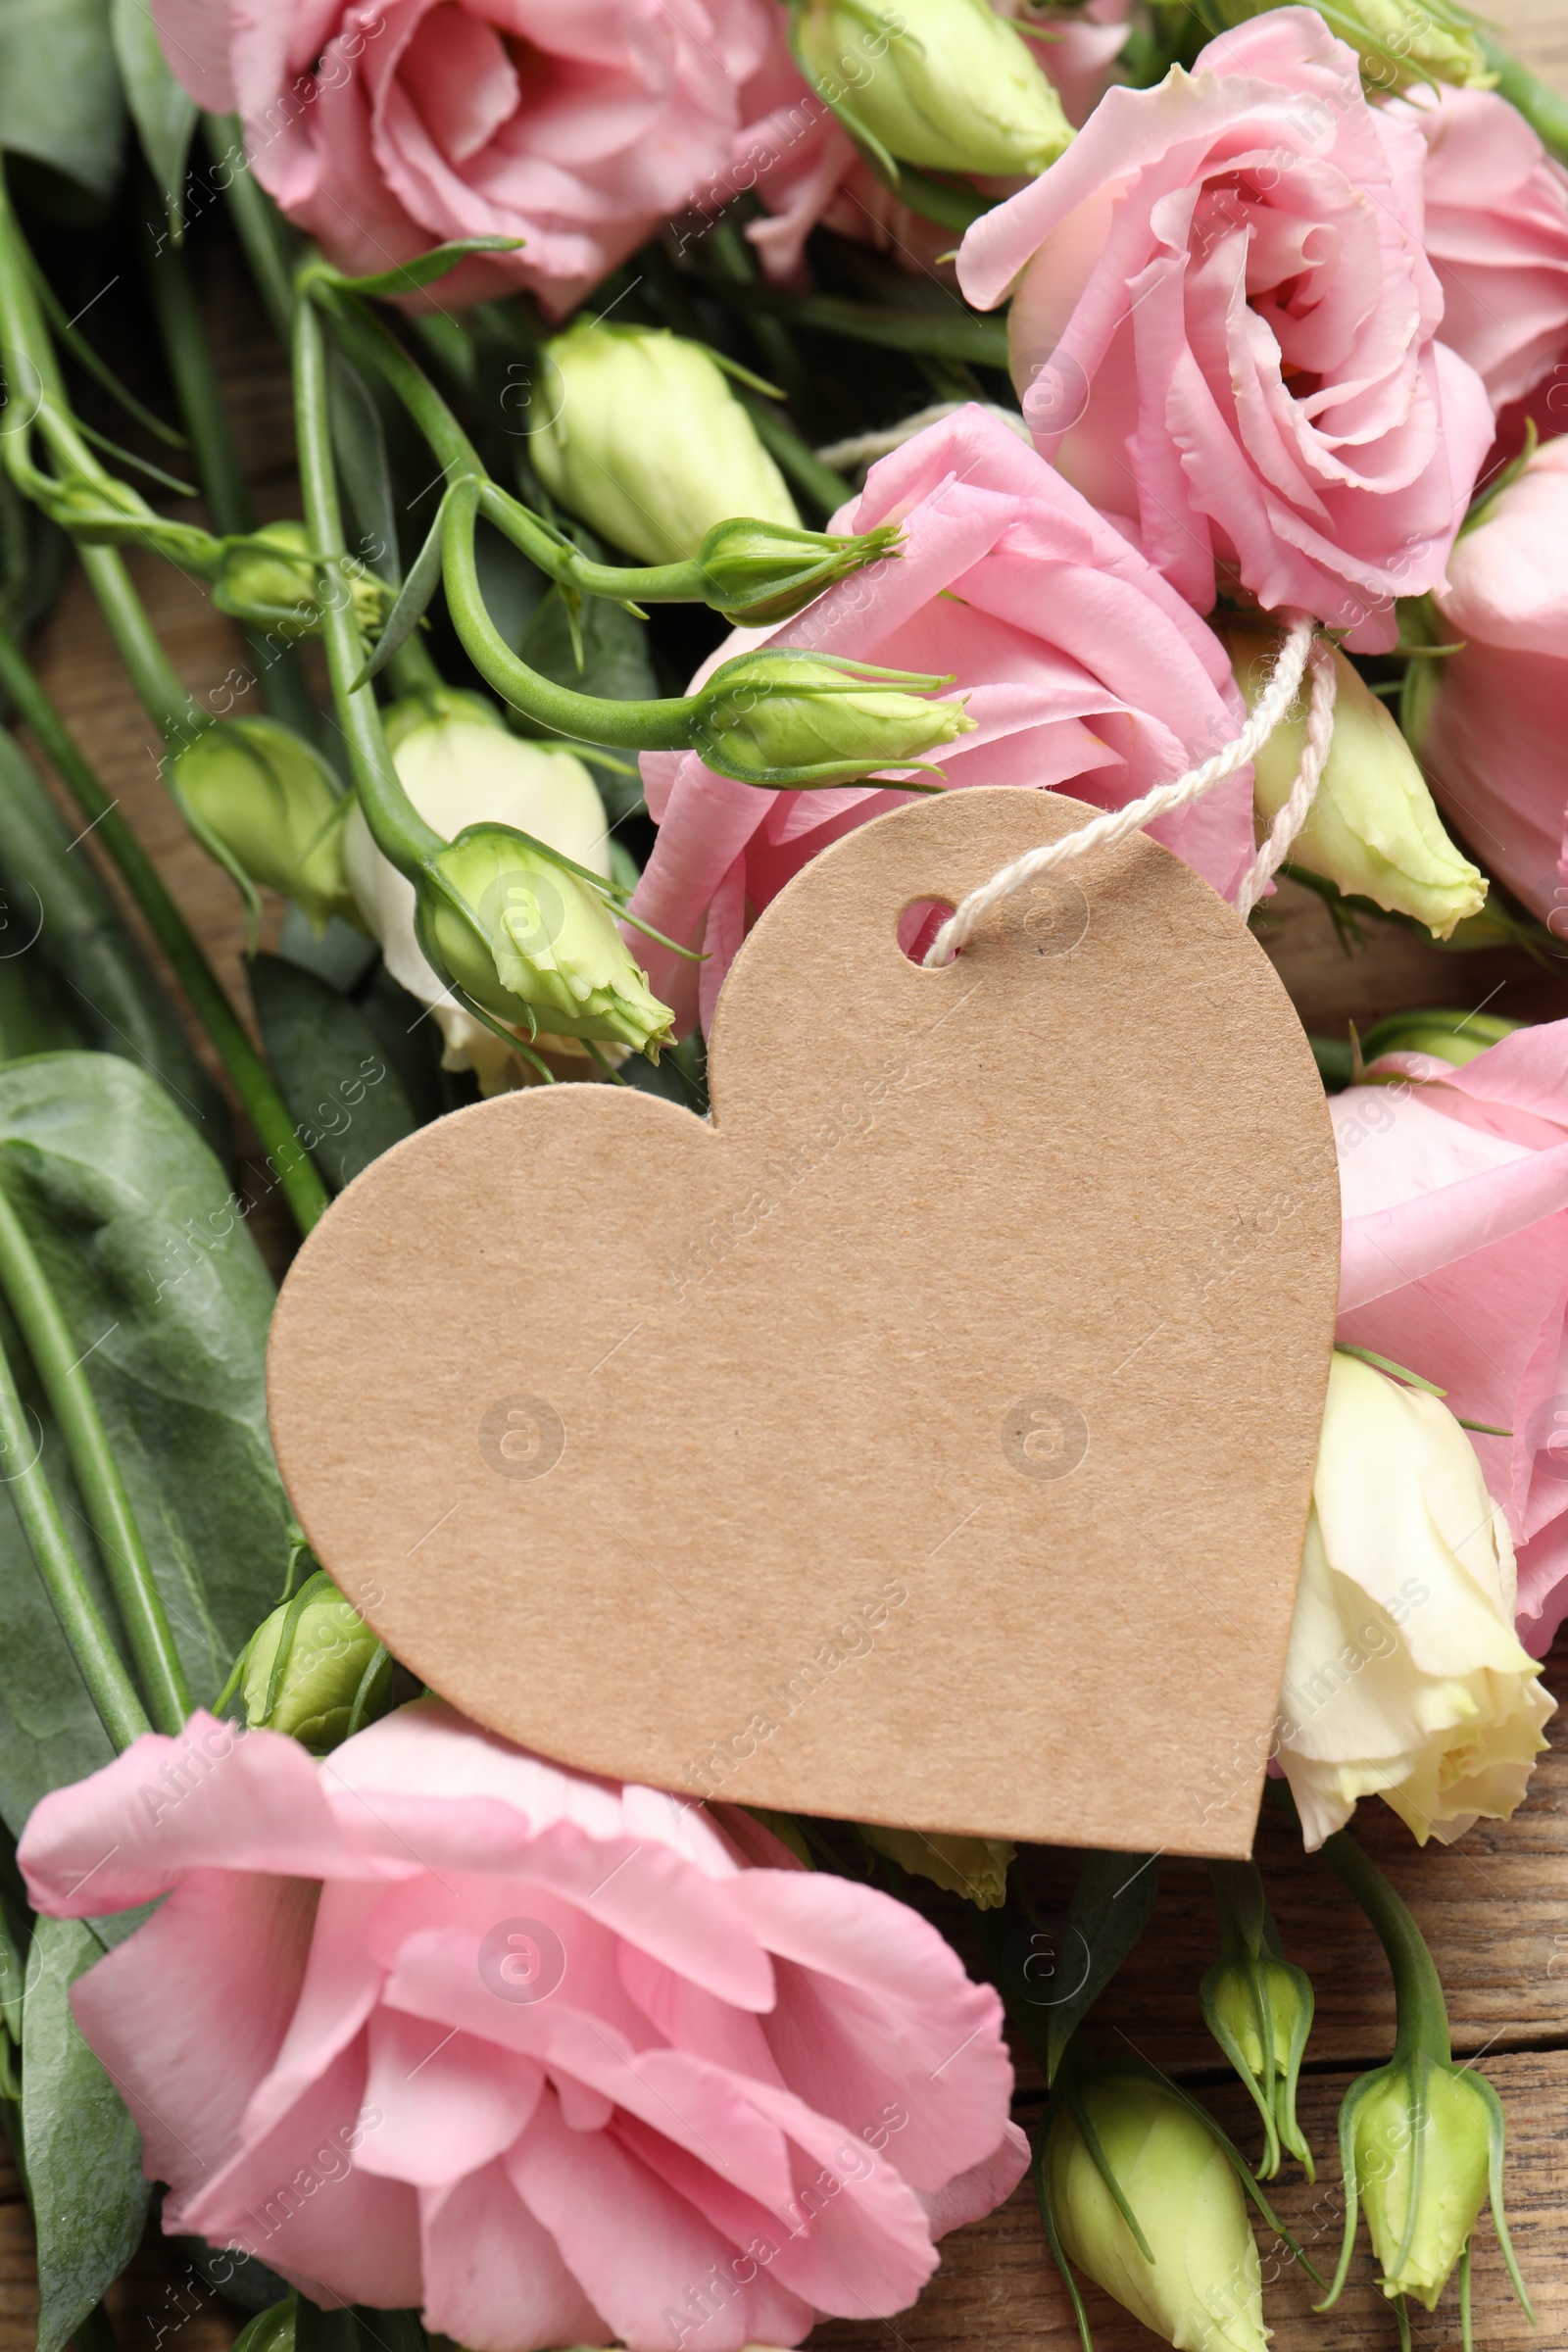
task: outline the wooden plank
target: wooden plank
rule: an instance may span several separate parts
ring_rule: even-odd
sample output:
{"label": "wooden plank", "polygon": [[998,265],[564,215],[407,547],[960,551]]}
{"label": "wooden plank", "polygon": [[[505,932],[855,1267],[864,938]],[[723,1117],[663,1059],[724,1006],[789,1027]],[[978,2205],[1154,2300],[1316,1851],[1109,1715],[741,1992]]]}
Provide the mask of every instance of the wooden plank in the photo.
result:
{"label": "wooden plank", "polygon": [[[943,2266],[912,2310],[887,2322],[833,2321],[814,2331],[810,2344],[837,2352],[938,2352],[982,2342],[989,2352],[1078,2352],[1077,2331],[1026,2181],[1003,2210],[945,2242]],[[1514,2054],[1489,2061],[1485,2070],[1506,2104],[1510,2129],[1507,2214],[1518,2259],[1537,2307],[1538,2328],[1532,2331],[1512,2297],[1489,2221],[1476,2233],[1474,2299],[1477,2343],[1490,2352],[1555,2352],[1568,2341],[1568,2149],[1562,2127],[1568,2108],[1568,2054]],[[1320,2319],[1310,2309],[1317,2290],[1283,2255],[1261,2220],[1256,2227],[1265,2283],[1265,2318],[1275,2330],[1272,2352],[1395,2352],[1398,2339],[1395,2316],[1372,2282],[1373,2267],[1363,2226],[1350,2282],[1336,2310]],[[1344,2217],[1333,2123],[1349,2075],[1318,2076],[1303,2086],[1300,2119],[1319,2159],[1316,2188],[1298,2178],[1268,2188],[1276,2213],[1328,2278],[1338,2257]],[[1085,2292],[1097,2352],[1150,2352],[1151,2334],[1097,2288]],[[1435,2315],[1412,2311],[1412,2341],[1418,2352],[1459,2352],[1457,2289],[1452,2287]],[[1208,2094],[1219,2121],[1249,2149],[1252,2144],[1245,2094],[1227,2089]]]}

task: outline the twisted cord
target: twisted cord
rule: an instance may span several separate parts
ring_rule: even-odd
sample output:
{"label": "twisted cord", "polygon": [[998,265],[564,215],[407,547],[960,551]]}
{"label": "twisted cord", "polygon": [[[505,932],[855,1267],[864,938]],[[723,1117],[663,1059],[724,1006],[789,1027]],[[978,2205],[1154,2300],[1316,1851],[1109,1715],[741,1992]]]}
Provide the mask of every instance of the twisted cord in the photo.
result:
{"label": "twisted cord", "polygon": [[1303,828],[1315,797],[1333,739],[1336,696],[1336,672],[1331,649],[1321,638],[1314,643],[1311,656],[1311,687],[1305,738],[1298,771],[1288,800],[1277,813],[1269,834],[1236,896],[1237,910],[1245,922]]}
{"label": "twisted cord", "polygon": [[1100,847],[1113,847],[1156,818],[1197,802],[1251,760],[1287,715],[1300,686],[1312,647],[1314,620],[1299,612],[1292,618],[1273,670],[1257,704],[1238,737],[1205,761],[1170,783],[1156,787],[1119,810],[1106,812],[1052,843],[1038,847],[1009,863],[965,898],[938,931],[923,960],[928,967],[946,963],[968,943],[979,921],[996,905],[1035,879]]}

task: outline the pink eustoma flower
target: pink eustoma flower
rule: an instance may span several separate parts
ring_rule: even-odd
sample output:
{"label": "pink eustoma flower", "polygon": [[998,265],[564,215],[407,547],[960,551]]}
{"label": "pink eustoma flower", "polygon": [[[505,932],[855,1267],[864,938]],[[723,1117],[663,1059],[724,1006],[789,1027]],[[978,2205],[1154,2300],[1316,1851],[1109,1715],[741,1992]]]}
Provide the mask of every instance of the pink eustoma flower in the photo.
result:
{"label": "pink eustoma flower", "polygon": [[98,1915],[168,1896],[153,1917],[74,1985],[74,2009],[139,2125],[148,2176],[168,2182],[164,2227],[256,2253],[318,2301],[422,2307],[427,2326],[479,2352],[620,2341],[636,2352],[797,2344],[820,2314],[883,2317],[909,2304],[938,2263],[933,2237],[1000,2204],[1021,2178],[1028,2146],[1006,2116],[1012,2080],[996,1993],[973,1984],[938,1932],[898,1902],[865,1886],[801,1869],[749,1816],[721,1817],[654,1789],[593,1779],[533,1758],[426,1698],[380,1721],[318,1763],[288,1738],[193,1717],[179,1739],[145,1736],[114,1763],[37,1805],[20,1848],[34,1904],[57,1916]]}
{"label": "pink eustoma flower", "polygon": [[1417,747],[1441,808],[1457,832],[1499,879],[1560,936],[1568,936],[1568,437],[1544,443],[1452,552],[1447,589],[1438,598],[1442,635],[1463,648],[1437,661],[1438,680],[1420,725]]}
{"label": "pink eustoma flower", "polygon": [[1396,642],[1395,599],[1437,585],[1493,432],[1491,408],[1475,370],[1442,342],[1443,290],[1423,249],[1423,141],[1409,115],[1366,103],[1355,55],[1307,8],[1281,8],[1223,34],[1153,89],[1110,89],[1067,152],[1028,188],[973,224],[962,241],[957,275],[969,300],[990,309],[1011,292],[1012,368],[1037,444],[1105,512],[1129,517],[1147,553],[1200,612],[1212,607],[1219,577],[1235,578],[1266,608],[1299,607],[1349,632],[1352,651],[1384,651]]}
{"label": "pink eustoma flower", "polygon": [[[871,468],[862,496],[840,513],[833,527],[860,532],[889,519],[903,523],[904,552],[845,581],[777,631],[738,631],[701,671],[759,642],[794,646],[926,673],[954,674],[976,727],[942,756],[948,784],[1054,789],[1112,809],[1211,755],[1240,731],[1246,713],[1219,640],[1125,538],[996,416],[973,406],[924,431]],[[682,1031],[710,1020],[719,985],[753,918],[821,848],[900,801],[898,787],[872,784],[810,792],[765,792],[716,776],[692,753],[648,753],[641,759],[646,797],[660,834],[631,906],[644,921],[710,958],[698,968],[639,936],[638,953]],[[1222,892],[1232,892],[1253,854],[1250,768],[1149,830]]]}
{"label": "pink eustoma flower", "polygon": [[[1424,180],[1426,249],[1444,288],[1443,341],[1478,369],[1495,411],[1529,396],[1568,352],[1568,175],[1514,107],[1493,91],[1416,86],[1401,104],[1427,143]],[[1556,431],[1568,423],[1566,395]]]}
{"label": "pink eustoma flower", "polygon": [[290,220],[315,235],[332,261],[354,273],[376,273],[447,240],[498,234],[526,240],[515,255],[467,264],[440,283],[442,302],[476,300],[524,284],[561,317],[727,162],[741,117],[739,90],[764,58],[773,29],[774,0],[155,0],[154,14],[171,70],[205,108],[241,115],[251,168]]}
{"label": "pink eustoma flower", "polygon": [[1445,1389],[1451,1412],[1506,1435],[1471,1434],[1489,1493],[1506,1515],[1518,1557],[1518,1634],[1532,1653],[1543,1656],[1568,1608],[1568,1019],[1517,1031],[1459,1067],[1421,1054],[1393,1054],[1372,1066],[1390,1084],[1357,1086],[1332,1099],[1344,1218],[1339,1340],[1376,1352]]}

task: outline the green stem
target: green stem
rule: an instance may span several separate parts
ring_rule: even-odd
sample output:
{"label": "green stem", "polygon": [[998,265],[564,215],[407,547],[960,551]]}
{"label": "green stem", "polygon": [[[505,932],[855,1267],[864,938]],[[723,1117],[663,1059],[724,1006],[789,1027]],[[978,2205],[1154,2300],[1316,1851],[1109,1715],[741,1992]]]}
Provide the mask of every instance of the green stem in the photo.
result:
{"label": "green stem", "polygon": [[696,704],[690,698],[613,702],[558,686],[531,669],[506,644],[491,619],[479,586],[473,532],[481,494],[479,482],[460,483],[453,496],[444,537],[444,583],[449,611],[458,633],[475,666],[504,699],[548,730],[587,743],[627,749],[689,748],[692,738]]}
{"label": "green stem", "polygon": [[243,127],[237,115],[214,115],[206,118],[206,140],[216,167],[229,174],[222,184],[232,220],[259,293],[280,343],[289,348],[295,305],[291,232],[246,161]]}
{"label": "green stem", "polygon": [[323,641],[335,710],[343,733],[351,774],[367,822],[381,853],[416,884],[425,866],[447,844],[418,816],[398,781],[379,717],[373,687],[353,685],[365,662],[364,646],[340,568],[346,553],[340,503],[333,465],[327,397],[325,343],[320,318],[313,303],[302,299],[296,307],[293,333],[296,430],[307,526],[318,566]]}
{"label": "green stem", "polygon": [[1380,1870],[1348,1833],[1341,1830],[1325,1839],[1322,1852],[1365,1912],[1382,1943],[1395,1980],[1397,2019],[1395,2066],[1422,2055],[1446,2065],[1452,2063],[1449,2028],[1440,1978],[1429,1950],[1412,1915]]}
{"label": "green stem", "polygon": [[[255,531],[258,519],[208,342],[186,253],[165,238],[148,262],[147,275],[167,359],[212,520],[220,534],[236,537]],[[273,649],[262,627],[251,625],[244,632],[266,702],[273,715],[309,740],[315,739],[318,719],[296,648]]]}
{"label": "green stem", "polygon": [[208,729],[215,721],[188,694],[171,664],[119,552],[109,547],[80,547],[79,557],[135,692],[172,751]]}
{"label": "green stem", "polygon": [[33,1454],[33,1432],[23,1409],[6,1350],[0,1344],[0,1461],[18,1464],[4,1473],[16,1513],[76,1665],[105,1729],[119,1751],[152,1729],[122,1662],[108,1634],[67,1532],[39,1456]]}
{"label": "green stem", "polygon": [[12,637],[0,626],[0,683],[118,867],[219,1054],[270,1159],[281,1171],[279,1182],[302,1233],[309,1231],[326,1207],[328,1196],[312,1160],[300,1151],[295,1125],[265,1063],[154,864],[97,778]]}
{"label": "green stem", "polygon": [[192,1700],[146,1547],[96,1403],[80,1352],[10,1198],[0,1186],[0,1285],[35,1366],[65,1440],[154,1723],[163,1733],[178,1734],[191,1710]]}

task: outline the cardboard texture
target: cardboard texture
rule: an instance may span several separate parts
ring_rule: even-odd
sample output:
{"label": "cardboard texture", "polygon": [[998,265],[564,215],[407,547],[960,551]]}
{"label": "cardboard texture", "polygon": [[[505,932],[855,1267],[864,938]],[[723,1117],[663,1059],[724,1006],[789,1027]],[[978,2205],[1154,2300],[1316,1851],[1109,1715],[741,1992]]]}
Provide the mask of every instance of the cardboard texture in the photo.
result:
{"label": "cardboard texture", "polygon": [[1280,1685],[1331,1348],[1338,1268],[1338,1179],[1326,1105],[1302,1031],[1266,958],[1227,906],[1172,856],[1141,836],[1014,896],[949,968],[922,970],[898,946],[899,916],[919,901],[955,903],[1007,860],[1093,813],[1059,795],[980,788],[900,808],[828,848],[760,917],[725,983],[710,1047],[711,1125],[664,1100],[594,1083],[514,1092],[435,1122],[373,1163],[327,1212],[285,1282],[270,1344],[271,1425],[287,1489],[319,1559],[403,1661],[482,1723],[559,1760],[705,1796],[862,1820],[1051,1841],[1244,1856],[1250,1848]]}

